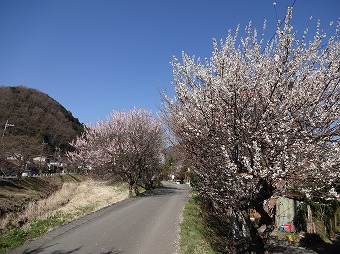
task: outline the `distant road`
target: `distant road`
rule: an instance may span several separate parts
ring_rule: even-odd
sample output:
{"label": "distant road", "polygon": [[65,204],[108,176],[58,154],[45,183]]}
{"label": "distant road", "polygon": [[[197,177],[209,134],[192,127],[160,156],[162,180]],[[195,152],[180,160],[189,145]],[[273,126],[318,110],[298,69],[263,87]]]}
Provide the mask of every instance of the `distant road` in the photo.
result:
{"label": "distant road", "polygon": [[173,254],[177,252],[179,227],[180,219],[183,208],[188,198],[188,186],[183,184],[165,183],[163,187],[155,190],[150,193],[138,198],[126,200],[118,203],[65,225],[33,241],[27,243],[7,253],[46,254],[68,254],[72,253],[97,254],[106,254],[110,253],[117,254]]}

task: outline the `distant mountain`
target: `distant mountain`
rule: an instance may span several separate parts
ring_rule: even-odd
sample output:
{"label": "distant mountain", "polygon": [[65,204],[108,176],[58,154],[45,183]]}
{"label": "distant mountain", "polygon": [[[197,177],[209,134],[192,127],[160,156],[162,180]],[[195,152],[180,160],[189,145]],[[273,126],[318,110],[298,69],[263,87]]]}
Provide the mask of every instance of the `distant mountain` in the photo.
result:
{"label": "distant mountain", "polygon": [[47,95],[37,90],[21,86],[17,87],[0,87],[0,127],[2,134],[4,130],[7,119],[9,124],[13,124],[15,126],[7,126],[5,134],[1,141],[1,155],[9,151],[12,153],[23,153],[19,150],[29,150],[32,156],[44,153],[46,155],[55,153],[56,147],[59,147],[62,153],[70,149],[69,142],[82,132],[84,127],[77,118],[74,118],[71,112],[67,110],[59,103]]}

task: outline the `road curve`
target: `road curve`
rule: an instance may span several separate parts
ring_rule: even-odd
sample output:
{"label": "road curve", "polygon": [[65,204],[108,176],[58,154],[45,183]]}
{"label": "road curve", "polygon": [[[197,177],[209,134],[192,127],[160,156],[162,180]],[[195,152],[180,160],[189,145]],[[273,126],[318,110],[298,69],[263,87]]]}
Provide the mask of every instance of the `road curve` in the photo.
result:
{"label": "road curve", "polygon": [[154,253],[161,254],[172,254],[177,252],[177,246],[180,219],[183,208],[188,198],[188,186],[164,182],[164,186],[138,198],[128,199],[108,207],[62,226],[33,241],[30,241],[19,247],[8,252],[10,254],[22,253],[29,254],[67,254],[71,253],[98,254],[150,254]]}

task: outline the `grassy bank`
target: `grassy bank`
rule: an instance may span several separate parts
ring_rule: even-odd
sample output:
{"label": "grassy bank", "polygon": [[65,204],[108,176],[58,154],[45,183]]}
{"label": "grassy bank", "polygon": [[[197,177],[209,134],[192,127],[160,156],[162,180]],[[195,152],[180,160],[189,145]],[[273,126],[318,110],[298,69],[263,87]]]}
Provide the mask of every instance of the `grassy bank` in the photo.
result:
{"label": "grassy bank", "polygon": [[7,249],[11,249],[19,246],[25,243],[28,239],[33,239],[45,233],[50,229],[58,226],[72,219],[72,216],[60,213],[55,214],[47,216],[48,217],[37,219],[33,219],[26,224],[25,227],[17,228],[13,228],[6,233],[0,236],[0,252],[1,254],[5,253]]}
{"label": "grassy bank", "polygon": [[216,235],[207,225],[205,221],[206,215],[202,210],[199,203],[200,203],[198,196],[194,193],[191,193],[191,197],[185,206],[183,213],[183,218],[182,222],[180,226],[180,254],[203,254],[201,253],[209,254],[213,254],[222,253],[213,249],[212,245],[216,242]]}
{"label": "grassy bank", "polygon": [[63,184],[61,189],[55,192],[47,198],[36,201],[30,202],[23,211],[15,213],[10,213],[4,218],[0,222],[3,232],[0,236],[0,253],[4,253],[8,249],[14,248],[21,245],[29,239],[33,239],[62,224],[80,217],[84,215],[124,199],[128,197],[128,189],[126,184],[108,185],[108,183],[89,180],[81,182],[67,182]]}

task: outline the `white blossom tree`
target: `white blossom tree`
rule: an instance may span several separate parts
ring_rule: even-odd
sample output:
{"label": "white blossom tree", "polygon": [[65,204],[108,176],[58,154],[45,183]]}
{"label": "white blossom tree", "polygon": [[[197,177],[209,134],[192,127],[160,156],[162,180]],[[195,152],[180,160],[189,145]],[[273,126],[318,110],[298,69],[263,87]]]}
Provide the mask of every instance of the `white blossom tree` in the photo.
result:
{"label": "white blossom tree", "polygon": [[[257,30],[252,28],[250,22],[246,29],[246,36],[238,40],[239,27],[233,36],[230,30],[224,42],[213,41],[213,53],[211,58],[203,61],[182,53],[182,64],[175,56],[172,63],[174,77],[173,84],[177,96],[170,98],[165,94],[163,98],[164,106],[162,117],[191,162],[194,170],[202,183],[197,187],[203,195],[214,203],[215,214],[225,220],[226,211],[232,211],[231,222],[236,251],[245,246],[249,251],[264,252],[266,240],[274,227],[274,213],[264,208],[264,202],[278,191],[293,187],[307,193],[311,191],[315,182],[332,185],[339,176],[339,160],[340,156],[339,141],[340,88],[339,84],[340,70],[339,47],[339,21],[333,36],[328,37],[321,31],[319,21],[313,41],[307,42],[308,28],[299,41],[291,25],[292,9],[289,7],[283,28],[278,25],[276,35],[273,40],[265,43],[263,37],[259,38]],[[260,233],[249,217],[248,209],[255,209],[261,216],[260,226],[266,225],[264,232]]]}
{"label": "white blossom tree", "polygon": [[98,121],[95,126],[89,126],[82,135],[70,144],[75,148],[75,152],[69,152],[68,156],[71,161],[80,163],[89,167],[97,174],[103,174],[110,172],[118,175],[129,183],[130,196],[133,192],[138,195],[138,185],[141,181],[146,188],[151,188],[153,179],[159,172],[161,168],[160,163],[160,152],[164,145],[162,124],[147,111],[143,109],[135,109],[128,111],[113,111],[105,121]]}

